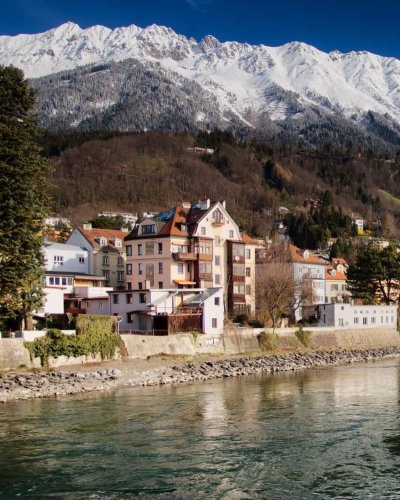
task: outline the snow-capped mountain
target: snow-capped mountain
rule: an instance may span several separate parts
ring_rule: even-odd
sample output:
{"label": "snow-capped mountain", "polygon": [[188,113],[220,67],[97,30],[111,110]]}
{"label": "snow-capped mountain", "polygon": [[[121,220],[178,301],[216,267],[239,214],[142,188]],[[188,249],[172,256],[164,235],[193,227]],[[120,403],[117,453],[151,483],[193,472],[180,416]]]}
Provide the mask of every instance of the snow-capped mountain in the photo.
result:
{"label": "snow-capped mountain", "polygon": [[[222,43],[212,36],[207,36],[200,42],[175,33],[172,29],[155,25],[143,29],[133,25],[112,30],[101,25],[83,29],[72,22],[46,32],[32,35],[0,36],[0,63],[20,67],[28,78],[35,78],[88,65],[114,63],[134,59],[143,69],[160,73],[179,89],[191,82],[201,89],[205,100],[210,96],[214,114],[220,112],[220,120],[227,122],[237,121],[246,126],[257,128],[261,117],[280,123],[286,120],[301,120],[308,109],[319,110],[326,115],[340,115],[354,125],[366,128],[371,121],[371,115],[385,121],[385,128],[397,129],[400,119],[400,61],[394,58],[383,57],[366,52],[326,53],[304,43],[294,42],[277,47],[231,42]],[[116,104],[118,97],[103,99],[99,105],[93,95],[93,106],[103,110]],[[201,122],[208,110],[197,110],[196,120]],[[54,108],[48,112],[57,115],[58,111],[54,101]],[[74,120],[75,127],[84,117]]]}

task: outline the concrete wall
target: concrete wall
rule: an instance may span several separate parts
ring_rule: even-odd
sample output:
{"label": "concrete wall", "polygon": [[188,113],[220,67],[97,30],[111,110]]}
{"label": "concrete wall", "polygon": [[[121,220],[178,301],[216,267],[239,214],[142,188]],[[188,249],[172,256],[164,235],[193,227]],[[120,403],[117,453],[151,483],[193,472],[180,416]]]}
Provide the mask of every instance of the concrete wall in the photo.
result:
{"label": "concrete wall", "polygon": [[[237,328],[225,329],[224,335],[193,335],[189,333],[167,336],[149,336],[122,334],[121,337],[126,347],[129,359],[139,358],[144,359],[148,357],[162,354],[195,356],[197,354],[223,354],[228,355],[252,353],[262,353],[259,347],[258,334],[264,329]],[[395,329],[379,329],[347,330],[331,328],[308,328],[311,333],[309,347],[313,349],[360,348],[366,348],[390,346],[400,346],[400,333]],[[23,345],[23,339],[0,339],[0,370],[14,369],[22,365],[29,367],[41,367],[38,358],[31,362],[28,350]],[[296,328],[276,329],[278,340],[277,348],[282,349],[303,349],[304,347],[295,334]],[[100,357],[82,356],[78,358],[69,358],[61,357],[55,360],[50,359],[50,367],[91,363],[100,361]],[[118,354],[115,359],[120,359]]]}

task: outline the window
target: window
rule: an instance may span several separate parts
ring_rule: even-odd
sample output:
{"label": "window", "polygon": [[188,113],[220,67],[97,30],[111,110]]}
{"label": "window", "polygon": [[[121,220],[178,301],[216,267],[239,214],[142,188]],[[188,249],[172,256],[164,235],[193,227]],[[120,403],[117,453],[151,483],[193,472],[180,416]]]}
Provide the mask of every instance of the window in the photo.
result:
{"label": "window", "polygon": [[251,259],[251,249],[246,249],[246,259]]}
{"label": "window", "polygon": [[132,313],[127,313],[127,323],[129,324],[133,323]]}
{"label": "window", "polygon": [[233,275],[238,276],[245,276],[245,268],[244,264],[233,264]]}
{"label": "window", "polygon": [[142,264],[140,263],[138,263],[137,267],[137,271],[138,275],[142,275],[143,271],[142,270]]}
{"label": "window", "polygon": [[158,287],[159,289],[163,289],[163,282],[158,282]]}
{"label": "window", "polygon": [[73,278],[67,278],[67,284],[69,285],[73,285]]}
{"label": "window", "polygon": [[138,282],[138,289],[141,290],[143,289],[143,283],[142,282]]}
{"label": "window", "polygon": [[212,328],[217,328],[217,318],[212,318]]}
{"label": "window", "polygon": [[109,265],[109,257],[107,256],[103,256],[102,260],[102,264],[105,265]]}
{"label": "window", "polygon": [[251,287],[250,285],[246,285],[246,293],[247,295],[251,295]]}
{"label": "window", "polygon": [[163,262],[159,262],[158,265],[158,272],[159,274],[163,274]]}
{"label": "window", "polygon": [[137,247],[137,255],[142,255],[142,244],[138,244]]}
{"label": "window", "polygon": [[128,275],[132,275],[132,264],[127,264],[126,267],[126,274]]}
{"label": "window", "polygon": [[212,273],[212,264],[209,262],[200,262],[199,265],[199,272],[202,273]]}
{"label": "window", "polygon": [[130,290],[132,289],[132,284],[133,283],[129,282],[127,284],[127,289]]}
{"label": "window", "polygon": [[354,324],[358,324],[359,322],[359,318],[358,317],[354,317]]}
{"label": "window", "polygon": [[63,264],[63,256],[54,256],[54,263]]}
{"label": "window", "polygon": [[344,322],[343,318],[339,318],[338,323],[339,326],[344,326]]}
{"label": "window", "polygon": [[62,277],[61,280],[61,284],[64,286],[68,285],[67,284],[67,279],[66,277]]}
{"label": "window", "polygon": [[48,279],[48,283],[50,286],[54,286],[54,277],[49,277]]}
{"label": "window", "polygon": [[220,257],[219,255],[215,255],[215,264],[216,266],[220,266]]}
{"label": "window", "polygon": [[338,291],[338,284],[332,284],[331,287],[331,291]]}
{"label": "window", "polygon": [[118,271],[117,274],[117,279],[119,282],[123,282],[124,280],[124,272],[122,271]]}
{"label": "window", "polygon": [[105,238],[100,238],[99,244],[103,247],[103,246],[107,246],[107,239]]}
{"label": "window", "polygon": [[132,245],[126,245],[126,254],[127,256],[131,256],[132,254]]}
{"label": "window", "polygon": [[245,255],[245,246],[242,244],[238,244],[236,243],[232,245],[232,253],[233,257],[244,257]]}
{"label": "window", "polygon": [[142,303],[146,303],[146,293],[140,293],[139,296],[139,302]]}
{"label": "window", "polygon": [[79,259],[79,263],[84,263],[85,262],[85,258],[82,256],[80,256]]}
{"label": "window", "polygon": [[154,253],[154,243],[150,241],[146,241],[145,246],[145,254],[148,255],[153,255]]}
{"label": "window", "polygon": [[128,304],[132,304],[133,302],[133,295],[131,294],[126,294],[126,303]]}
{"label": "window", "polygon": [[215,277],[215,283],[216,285],[220,285],[221,283],[221,276],[220,274],[216,274]]}
{"label": "window", "polygon": [[178,274],[183,274],[184,270],[183,269],[183,263],[178,263],[178,271],[177,269]]}
{"label": "window", "polygon": [[196,245],[195,252],[199,254],[204,254],[211,255],[213,254],[212,241],[201,241],[197,244]]}
{"label": "window", "polygon": [[114,294],[113,297],[113,304],[119,304],[119,296],[118,294]]}
{"label": "window", "polygon": [[215,236],[215,245],[216,247],[220,247],[221,245],[221,240],[220,236]]}
{"label": "window", "polygon": [[158,254],[162,254],[163,250],[163,245],[162,243],[158,243]]}
{"label": "window", "polygon": [[104,305],[104,303],[105,302],[101,301],[99,303],[99,308],[102,309],[103,309]]}
{"label": "window", "polygon": [[224,223],[223,222],[223,216],[220,210],[218,209],[217,209],[213,212],[212,219],[213,223],[220,224]]}
{"label": "window", "polygon": [[368,323],[368,319],[369,318],[365,317],[363,319],[363,325],[367,325]]}
{"label": "window", "polygon": [[234,283],[233,286],[233,293],[235,294],[244,295],[245,293],[245,285],[241,283]]}
{"label": "window", "polygon": [[155,224],[147,224],[142,226],[142,234],[154,234],[155,232]]}
{"label": "window", "polygon": [[234,231],[233,230],[229,230],[229,238],[232,239],[234,238]]}
{"label": "window", "polygon": [[250,277],[251,275],[251,269],[250,267],[246,267],[246,277]]}
{"label": "window", "polygon": [[214,305],[219,306],[220,304],[220,297],[215,297],[214,300]]}
{"label": "window", "polygon": [[119,266],[123,265],[123,259],[120,255],[117,260],[117,265]]}
{"label": "window", "polygon": [[109,271],[107,270],[103,270],[103,275],[106,281],[110,280],[109,279]]}
{"label": "window", "polygon": [[206,229],[203,225],[200,229],[202,237],[203,236],[207,235],[206,234]]}
{"label": "window", "polygon": [[376,318],[375,317],[371,317],[371,324],[375,324],[376,320]]}

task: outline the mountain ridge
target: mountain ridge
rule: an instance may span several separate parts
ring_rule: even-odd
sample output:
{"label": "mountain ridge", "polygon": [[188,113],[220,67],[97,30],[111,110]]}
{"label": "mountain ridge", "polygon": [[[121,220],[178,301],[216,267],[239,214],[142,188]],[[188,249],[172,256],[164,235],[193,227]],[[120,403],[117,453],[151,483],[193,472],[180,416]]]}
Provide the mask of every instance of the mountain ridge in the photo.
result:
{"label": "mountain ridge", "polygon": [[[77,24],[69,22],[46,32],[35,35],[0,36],[0,64],[12,64],[23,69],[28,78],[47,77],[61,71],[75,71],[87,65],[118,63],[132,59],[154,71],[155,64],[168,73],[171,84],[178,89],[183,80],[193,82],[218,103],[220,116],[217,121],[227,125],[233,124],[255,129],[263,116],[276,123],[292,121],[296,130],[296,121],[306,119],[308,111],[318,109],[326,115],[339,116],[360,129],[368,131],[368,112],[376,115],[386,128],[390,128],[389,137],[395,129],[394,143],[400,135],[395,130],[400,121],[400,60],[363,51],[340,52],[336,50],[326,53],[303,42],[291,42],[275,47],[235,42],[221,42],[210,34],[199,41],[176,33],[170,28],[154,24],[142,29],[135,25],[112,29],[98,25],[82,30]],[[58,112],[56,106],[48,113]]]}

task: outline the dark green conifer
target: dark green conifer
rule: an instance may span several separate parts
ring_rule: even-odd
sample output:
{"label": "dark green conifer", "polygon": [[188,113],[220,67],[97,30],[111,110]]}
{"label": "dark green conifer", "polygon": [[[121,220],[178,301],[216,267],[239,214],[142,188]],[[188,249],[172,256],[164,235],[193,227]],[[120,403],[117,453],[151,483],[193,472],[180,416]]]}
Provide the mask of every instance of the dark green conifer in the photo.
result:
{"label": "dark green conifer", "polygon": [[43,220],[47,213],[49,200],[46,194],[46,177],[49,167],[48,163],[41,155],[37,140],[39,132],[32,114],[34,95],[23,75],[22,71],[16,68],[0,66],[0,317],[3,321],[10,318],[24,320],[24,326],[29,328],[31,312],[42,303],[42,292],[43,258],[41,250],[43,237]]}

